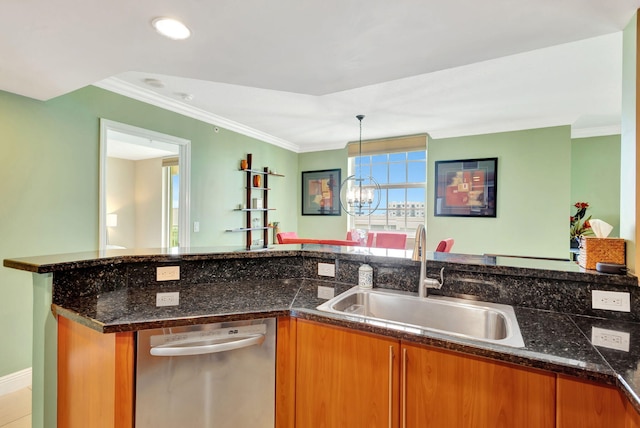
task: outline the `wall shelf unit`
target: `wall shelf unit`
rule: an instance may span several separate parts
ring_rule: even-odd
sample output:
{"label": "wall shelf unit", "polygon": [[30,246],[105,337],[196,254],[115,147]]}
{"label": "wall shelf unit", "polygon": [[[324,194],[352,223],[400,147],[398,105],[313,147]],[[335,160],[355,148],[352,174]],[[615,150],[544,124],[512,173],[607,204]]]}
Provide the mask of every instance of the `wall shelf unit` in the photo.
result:
{"label": "wall shelf unit", "polygon": [[[253,248],[267,248],[269,243],[269,222],[268,215],[270,211],[274,211],[276,208],[270,208],[268,204],[268,194],[270,190],[268,181],[269,177],[284,177],[284,175],[271,172],[267,166],[261,170],[252,168],[252,154],[248,154],[246,160],[247,166],[238,170],[246,174],[245,196],[245,208],[237,208],[233,210],[245,213],[245,227],[225,230],[228,232],[241,232],[245,233],[245,247],[247,251]],[[252,203],[254,198],[262,199],[262,208],[254,208]],[[262,232],[262,239],[260,244],[260,238],[254,239],[252,232],[258,232],[257,237],[260,231]],[[259,176],[260,186],[254,186],[254,177]],[[252,223],[253,218],[257,218],[261,220],[257,227]]]}

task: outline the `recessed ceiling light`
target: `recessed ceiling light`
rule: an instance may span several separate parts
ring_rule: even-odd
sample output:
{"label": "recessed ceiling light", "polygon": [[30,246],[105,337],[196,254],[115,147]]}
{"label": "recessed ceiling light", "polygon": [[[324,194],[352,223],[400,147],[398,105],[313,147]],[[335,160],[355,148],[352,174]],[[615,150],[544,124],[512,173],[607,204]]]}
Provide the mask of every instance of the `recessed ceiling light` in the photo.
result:
{"label": "recessed ceiling light", "polygon": [[162,88],[165,86],[164,82],[158,79],[154,78],[146,78],[142,81],[144,81],[144,83],[152,87],[157,88]]}
{"label": "recessed ceiling light", "polygon": [[190,30],[182,23],[180,21],[170,18],[162,17],[158,17],[160,18],[155,18],[152,22],[153,27],[155,28],[157,32],[164,36],[174,40],[180,40],[187,39],[191,34]]}

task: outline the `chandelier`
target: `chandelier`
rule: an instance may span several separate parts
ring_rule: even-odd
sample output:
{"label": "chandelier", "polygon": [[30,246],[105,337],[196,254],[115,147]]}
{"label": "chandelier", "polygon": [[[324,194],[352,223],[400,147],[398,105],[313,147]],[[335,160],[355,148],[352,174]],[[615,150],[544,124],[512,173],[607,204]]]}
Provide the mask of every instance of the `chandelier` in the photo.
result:
{"label": "chandelier", "polygon": [[[356,166],[356,174],[350,176],[345,179],[341,185],[340,194],[340,203],[343,210],[349,215],[358,216],[371,215],[378,207],[380,203],[380,187],[376,180],[371,176],[362,176],[362,164]],[[360,130],[359,143],[359,151],[358,162],[361,162],[362,148],[362,121],[365,115],[357,115],[356,117],[359,121]]]}

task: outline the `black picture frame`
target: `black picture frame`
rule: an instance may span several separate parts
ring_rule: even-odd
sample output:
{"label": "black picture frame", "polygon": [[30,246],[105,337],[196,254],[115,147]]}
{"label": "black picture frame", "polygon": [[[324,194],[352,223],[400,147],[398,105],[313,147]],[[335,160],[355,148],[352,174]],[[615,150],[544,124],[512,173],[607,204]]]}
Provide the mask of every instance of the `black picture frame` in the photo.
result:
{"label": "black picture frame", "polygon": [[497,213],[497,186],[498,158],[488,158],[435,161],[434,215],[452,217],[486,217],[495,218]]}
{"label": "black picture frame", "polygon": [[340,196],[341,174],[341,169],[325,169],[327,170],[305,171],[302,172],[302,215],[337,216],[341,215]]}

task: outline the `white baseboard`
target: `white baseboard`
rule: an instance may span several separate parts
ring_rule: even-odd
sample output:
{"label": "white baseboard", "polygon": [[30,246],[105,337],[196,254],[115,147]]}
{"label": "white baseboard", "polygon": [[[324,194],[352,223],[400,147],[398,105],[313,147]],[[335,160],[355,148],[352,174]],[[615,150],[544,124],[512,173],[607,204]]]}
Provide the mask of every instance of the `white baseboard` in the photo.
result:
{"label": "white baseboard", "polygon": [[9,374],[0,378],[0,396],[31,386],[32,382],[32,368],[28,368],[23,370]]}

